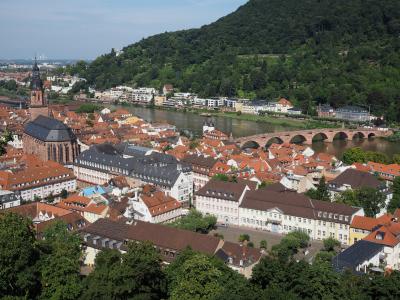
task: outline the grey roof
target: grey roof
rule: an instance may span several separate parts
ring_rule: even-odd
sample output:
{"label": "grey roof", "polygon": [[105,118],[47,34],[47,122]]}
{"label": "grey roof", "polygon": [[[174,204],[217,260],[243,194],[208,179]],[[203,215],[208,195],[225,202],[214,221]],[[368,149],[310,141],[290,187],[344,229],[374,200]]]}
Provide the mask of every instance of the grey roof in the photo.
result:
{"label": "grey roof", "polygon": [[[263,188],[258,190],[245,192],[246,193],[240,205],[241,208],[253,209],[256,210],[267,211],[271,209],[277,208],[287,215],[327,221],[333,221],[337,223],[350,224],[352,215],[357,212],[360,208],[353,207],[343,204],[327,202],[325,201],[313,200],[302,194],[290,191],[283,191],[285,190]],[[347,219],[343,218],[339,219],[337,215],[347,216]]]}
{"label": "grey roof", "polygon": [[356,271],[357,266],[368,260],[377,254],[383,249],[384,245],[379,244],[363,240],[360,240],[347,249],[340,253],[332,259],[332,264],[335,270],[339,271],[343,271],[347,269],[354,271]]}
{"label": "grey roof", "polygon": [[115,146],[119,151],[125,155],[135,157],[141,157],[145,156],[147,152],[153,150],[150,148],[144,147],[130,144],[128,143],[122,143]]}
{"label": "grey roof", "polygon": [[20,194],[19,193],[15,193],[11,191],[1,190],[0,193],[0,205],[2,204],[16,201],[21,200]]}
{"label": "grey roof", "polygon": [[26,124],[23,132],[33,137],[42,141],[49,142],[56,142],[73,141],[77,139],[75,135],[70,128],[60,121],[55,119],[40,115],[34,120]]}
{"label": "grey roof", "polygon": [[238,202],[241,196],[247,187],[255,188],[255,183],[248,181],[231,182],[227,181],[223,181],[215,179],[211,179],[206,185],[196,192],[196,196],[201,196],[220,199],[236,202]]}
{"label": "grey roof", "polygon": [[357,106],[345,106],[337,109],[337,112],[345,112],[362,113],[368,113],[368,111],[364,108]]}
{"label": "grey roof", "polygon": [[[111,144],[94,145],[90,149],[83,152],[77,157],[75,164],[86,168],[98,170],[104,172],[112,172],[124,175],[129,175],[135,178],[138,178],[145,182],[163,186],[173,186],[181,173],[184,172],[190,172],[192,168],[181,164],[172,156],[156,152],[149,155],[138,155],[134,157],[124,157],[125,151],[121,151],[121,147],[111,145]],[[100,164],[106,167],[86,165],[86,162]]]}
{"label": "grey roof", "polygon": [[381,188],[385,185],[376,178],[373,174],[349,168],[342,173],[333,180],[329,182],[329,186],[331,189],[336,187],[340,187],[345,184],[350,185],[352,189],[356,189],[364,187],[372,187],[377,189]]}

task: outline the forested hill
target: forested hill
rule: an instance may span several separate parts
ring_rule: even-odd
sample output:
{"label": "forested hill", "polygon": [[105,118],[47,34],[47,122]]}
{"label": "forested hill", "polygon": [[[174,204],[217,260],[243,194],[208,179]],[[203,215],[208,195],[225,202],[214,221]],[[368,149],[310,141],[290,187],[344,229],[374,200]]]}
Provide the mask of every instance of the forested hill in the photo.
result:
{"label": "forested hill", "polygon": [[389,119],[400,119],[400,0],[251,0],[235,12],[201,28],[156,35],[126,47],[118,57],[113,51],[98,58],[87,67],[81,63],[71,68],[71,72],[80,73],[99,88],[106,88],[123,83],[160,88],[164,83],[171,83],[180,90],[196,92],[203,96],[214,96],[218,95],[273,99],[283,95],[304,107],[314,107],[318,103],[328,102],[338,106],[348,103],[371,106],[372,111],[377,114],[386,114]]}

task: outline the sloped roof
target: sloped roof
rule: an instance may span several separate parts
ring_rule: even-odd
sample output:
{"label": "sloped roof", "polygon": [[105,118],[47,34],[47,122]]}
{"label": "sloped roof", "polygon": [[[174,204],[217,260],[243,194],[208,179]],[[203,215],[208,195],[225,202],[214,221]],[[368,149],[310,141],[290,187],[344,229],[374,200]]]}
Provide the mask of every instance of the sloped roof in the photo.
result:
{"label": "sloped roof", "polygon": [[363,240],[362,239],[333,258],[332,263],[334,268],[338,271],[342,271],[348,269],[355,271],[356,267],[366,261],[373,257],[377,254],[382,250],[384,246],[382,245]]}
{"label": "sloped roof", "polygon": [[387,214],[383,215],[378,218],[374,218],[362,216],[354,216],[351,225],[352,228],[356,228],[371,231],[377,226],[379,225],[388,224],[391,222],[392,216]]}
{"label": "sloped roof", "polygon": [[368,173],[349,168],[330,182],[330,186],[332,184],[339,186],[345,185],[346,184],[350,185],[353,189],[355,189],[363,187],[369,187],[378,188],[383,185],[382,184],[373,174]]}
{"label": "sloped roof", "polygon": [[238,202],[240,198],[247,186],[247,187],[255,189],[256,182],[242,180],[238,182],[221,181],[221,180],[212,179],[198,191],[196,193],[197,196],[209,197]]}
{"label": "sloped roof", "polygon": [[130,240],[131,241],[148,241],[159,247],[176,250],[184,250],[187,246],[191,247],[194,251],[198,251],[207,254],[211,255],[215,253],[220,242],[218,238],[185,230],[178,229],[163,225],[149,223],[140,221],[136,221],[131,225],[125,224],[120,222],[116,222],[106,219],[100,219],[80,231],[84,234],[88,234],[87,233],[120,241]]}
{"label": "sloped roof", "polygon": [[73,141],[77,139],[75,135],[70,128],[60,121],[55,119],[40,115],[34,120],[30,122],[25,126],[24,131],[27,134],[42,141],[49,142],[54,142]]}

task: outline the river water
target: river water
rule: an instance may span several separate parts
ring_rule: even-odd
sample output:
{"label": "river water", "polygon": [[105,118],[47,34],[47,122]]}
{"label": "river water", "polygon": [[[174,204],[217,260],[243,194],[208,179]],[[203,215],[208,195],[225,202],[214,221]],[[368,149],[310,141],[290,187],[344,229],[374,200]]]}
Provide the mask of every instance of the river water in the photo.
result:
{"label": "river water", "polygon": [[[128,110],[137,116],[149,122],[167,123],[175,125],[178,130],[187,130],[197,135],[202,135],[202,126],[206,117],[196,114],[177,111],[150,109],[143,107],[122,107]],[[336,140],[332,143],[326,143],[322,141],[312,143],[312,148],[317,152],[327,152],[340,158],[345,150],[352,147],[360,147],[365,150],[375,151],[385,153],[390,157],[394,154],[400,153],[400,143],[394,143],[383,139],[375,138],[377,139],[345,140]],[[285,131],[295,129],[268,123],[250,121],[221,117],[211,117],[214,123],[216,128],[228,134],[232,133],[234,137],[238,137],[264,133],[269,132],[274,132]]]}

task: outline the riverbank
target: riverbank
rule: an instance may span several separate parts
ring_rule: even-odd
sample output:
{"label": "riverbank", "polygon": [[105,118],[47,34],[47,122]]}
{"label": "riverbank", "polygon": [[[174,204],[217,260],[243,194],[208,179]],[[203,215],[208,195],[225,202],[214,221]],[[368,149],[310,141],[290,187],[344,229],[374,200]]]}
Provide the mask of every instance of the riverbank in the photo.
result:
{"label": "riverbank", "polygon": [[226,112],[197,108],[183,108],[183,109],[163,107],[147,106],[129,103],[120,103],[119,105],[126,107],[138,107],[145,108],[153,110],[168,111],[200,115],[202,114],[206,114],[212,117],[218,117],[234,119],[239,120],[260,123],[264,123],[276,126],[285,127],[292,129],[305,129],[328,128],[338,128],[341,126],[339,124],[328,121],[311,120],[295,118],[291,118],[281,115],[283,116],[258,115],[238,113],[236,112]]}
{"label": "riverbank", "polygon": [[255,122],[262,122],[280,126],[285,127],[289,127],[293,129],[305,129],[328,128],[336,128],[340,127],[339,125],[326,122],[323,122],[314,120],[310,120],[294,119],[286,117],[276,117],[264,115],[265,116],[246,114],[238,114],[234,112],[219,112],[215,113],[211,112],[210,114],[213,116],[223,117]]}

